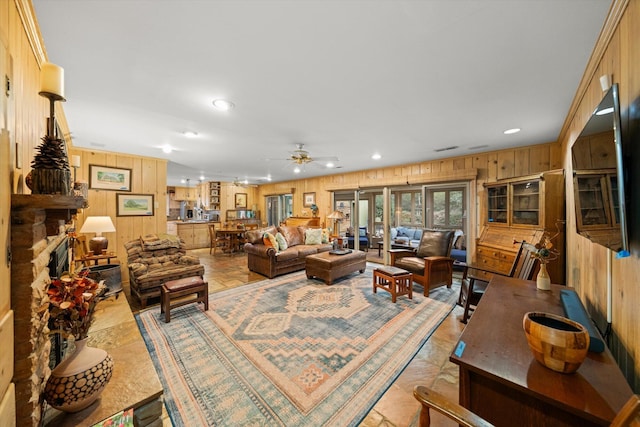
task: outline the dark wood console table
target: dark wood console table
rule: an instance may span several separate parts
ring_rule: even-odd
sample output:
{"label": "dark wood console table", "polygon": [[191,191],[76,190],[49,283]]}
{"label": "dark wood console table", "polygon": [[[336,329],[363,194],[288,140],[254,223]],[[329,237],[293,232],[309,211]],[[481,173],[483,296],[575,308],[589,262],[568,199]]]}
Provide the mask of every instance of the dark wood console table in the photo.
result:
{"label": "dark wood console table", "polygon": [[460,376],[460,404],[498,426],[577,426],[608,425],[631,395],[632,391],[608,349],[603,353],[590,353],[576,373],[567,375],[555,372],[543,366],[535,360],[528,346],[522,325],[524,314],[529,311],[541,311],[564,315],[560,299],[560,292],[565,286],[553,285],[551,291],[537,291],[535,282],[498,276],[494,276],[485,294],[462,334],[450,360],[459,366]]}

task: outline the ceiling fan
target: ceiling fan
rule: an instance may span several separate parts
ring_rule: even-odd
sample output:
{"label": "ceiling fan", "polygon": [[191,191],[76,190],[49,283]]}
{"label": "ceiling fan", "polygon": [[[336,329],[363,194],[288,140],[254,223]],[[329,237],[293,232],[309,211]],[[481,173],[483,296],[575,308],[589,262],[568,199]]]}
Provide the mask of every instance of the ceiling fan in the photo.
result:
{"label": "ceiling fan", "polygon": [[248,180],[247,179],[243,180],[239,180],[239,179],[237,176],[233,182],[233,184],[234,186],[245,187],[245,188],[250,187],[257,187],[257,185],[255,184],[249,184]]}
{"label": "ceiling fan", "polygon": [[316,157],[311,157],[308,151],[304,149],[304,144],[298,143],[296,145],[297,149],[292,152],[289,160],[298,165],[305,165],[312,162],[316,161],[321,162],[337,162],[338,158],[336,156]]}

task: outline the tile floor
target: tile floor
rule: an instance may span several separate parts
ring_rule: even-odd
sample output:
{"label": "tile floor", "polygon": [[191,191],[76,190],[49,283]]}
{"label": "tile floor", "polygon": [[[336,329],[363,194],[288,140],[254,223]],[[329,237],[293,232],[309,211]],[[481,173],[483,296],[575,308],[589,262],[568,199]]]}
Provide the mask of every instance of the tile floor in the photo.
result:
{"label": "tile floor", "polygon": [[[420,406],[413,396],[412,391],[415,385],[425,385],[449,397],[454,401],[458,401],[458,368],[448,360],[454,346],[464,327],[459,320],[462,315],[462,308],[456,307],[437,329],[402,373],[377,403],[362,423],[362,427],[399,427],[417,425],[417,417]],[[209,255],[209,249],[197,249],[189,252],[200,257],[201,263],[205,265],[205,277],[209,284],[209,292],[218,292],[248,283],[265,279],[264,276],[251,272],[247,268],[246,255],[241,253],[232,255]],[[458,425],[436,413],[432,413],[432,426],[453,426]],[[128,287],[124,286],[124,290],[130,303],[133,312],[140,310],[139,304],[131,299]],[[368,261],[380,262],[375,249],[368,252]],[[164,426],[171,426],[170,420],[165,416]],[[151,299],[147,305],[151,306],[160,302]]]}

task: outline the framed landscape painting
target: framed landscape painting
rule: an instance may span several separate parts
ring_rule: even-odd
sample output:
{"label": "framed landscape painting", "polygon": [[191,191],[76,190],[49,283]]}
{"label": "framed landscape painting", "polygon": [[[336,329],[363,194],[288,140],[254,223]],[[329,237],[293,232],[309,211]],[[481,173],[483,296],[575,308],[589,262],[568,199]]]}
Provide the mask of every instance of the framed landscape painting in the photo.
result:
{"label": "framed landscape painting", "polygon": [[235,207],[238,208],[246,208],[247,206],[247,194],[245,193],[239,193],[235,194]]}
{"label": "framed landscape painting", "polygon": [[131,191],[131,169],[110,167],[97,165],[89,165],[90,171],[90,189],[99,189],[121,191]]}
{"label": "framed landscape painting", "polygon": [[304,207],[310,207],[315,204],[315,192],[310,192],[308,193],[304,193],[304,198],[303,196],[304,203]]}
{"label": "framed landscape painting", "polygon": [[117,193],[117,207],[116,216],[154,216],[154,194],[139,194]]}

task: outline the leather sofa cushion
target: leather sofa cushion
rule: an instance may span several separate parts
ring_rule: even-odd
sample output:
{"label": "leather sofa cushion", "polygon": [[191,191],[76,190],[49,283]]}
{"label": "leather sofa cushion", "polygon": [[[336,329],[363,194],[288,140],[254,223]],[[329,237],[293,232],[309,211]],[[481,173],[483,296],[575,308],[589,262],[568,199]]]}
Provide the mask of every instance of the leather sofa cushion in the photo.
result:
{"label": "leather sofa cushion", "polygon": [[298,251],[298,257],[303,258],[307,256],[312,254],[316,254],[318,251],[318,245],[300,245],[297,247]]}
{"label": "leather sofa cushion", "polygon": [[413,257],[403,257],[396,260],[395,266],[409,271],[414,274],[417,274],[421,276],[424,276],[425,263],[423,258]]}
{"label": "leather sofa cushion", "polygon": [[269,233],[275,236],[278,231],[274,225],[269,227],[260,229],[253,230],[249,230],[245,232],[245,236],[248,242],[254,244],[261,243],[265,232]]}
{"label": "leather sofa cushion", "polygon": [[287,242],[289,248],[298,245],[303,244],[303,240],[298,227],[286,226],[281,226],[277,228],[281,233]]}

